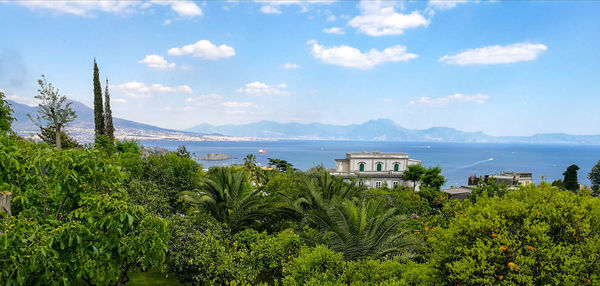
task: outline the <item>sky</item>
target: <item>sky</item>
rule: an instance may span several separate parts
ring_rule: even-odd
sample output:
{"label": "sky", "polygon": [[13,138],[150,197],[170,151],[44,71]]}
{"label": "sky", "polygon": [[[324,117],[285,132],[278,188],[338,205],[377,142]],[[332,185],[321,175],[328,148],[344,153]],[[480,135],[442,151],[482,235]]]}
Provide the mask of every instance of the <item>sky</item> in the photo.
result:
{"label": "sky", "polygon": [[600,1],[250,1],[0,1],[0,87],[11,100],[31,105],[36,105],[37,81],[42,74],[67,97],[92,107],[93,95],[92,75],[94,57],[98,62],[103,89],[108,78],[113,116],[172,129],[184,129],[199,124],[242,124],[264,120],[307,123],[352,124],[387,117],[405,128],[416,129],[445,126],[467,131],[482,131],[490,135],[528,135],[542,133],[600,134]]}

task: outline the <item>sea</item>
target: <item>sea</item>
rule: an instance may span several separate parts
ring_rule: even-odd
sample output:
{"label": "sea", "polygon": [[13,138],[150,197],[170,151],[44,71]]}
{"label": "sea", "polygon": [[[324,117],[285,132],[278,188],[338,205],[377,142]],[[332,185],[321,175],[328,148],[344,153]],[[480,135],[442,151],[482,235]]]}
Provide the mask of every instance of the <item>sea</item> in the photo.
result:
{"label": "sea", "polygon": [[[528,172],[532,173],[534,182],[538,183],[543,180],[549,182],[563,178],[563,173],[568,166],[575,164],[579,166],[578,177],[580,184],[589,185],[588,174],[593,166],[600,160],[600,145],[550,145],[528,144],[484,143],[403,142],[361,141],[286,140],[274,141],[204,141],[200,142],[151,140],[153,141],[140,141],[141,145],[160,147],[175,151],[179,145],[183,145],[196,156],[204,156],[208,153],[225,153],[233,158],[220,161],[198,161],[205,168],[238,164],[242,164],[247,154],[254,154],[259,164],[266,167],[269,158],[285,159],[296,168],[305,171],[320,164],[327,168],[335,168],[334,159],[345,158],[346,152],[374,151],[407,153],[411,159],[421,160],[423,166],[440,166],[446,181],[445,187],[466,185],[470,174],[479,176],[507,171]],[[266,154],[259,154],[260,149],[265,150]]]}

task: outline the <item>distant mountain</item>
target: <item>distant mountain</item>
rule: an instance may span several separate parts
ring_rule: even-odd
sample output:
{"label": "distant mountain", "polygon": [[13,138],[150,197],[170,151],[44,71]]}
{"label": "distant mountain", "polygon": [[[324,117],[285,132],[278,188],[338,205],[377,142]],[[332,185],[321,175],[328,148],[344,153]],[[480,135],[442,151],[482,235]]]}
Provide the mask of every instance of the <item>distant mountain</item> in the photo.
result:
{"label": "distant mountain", "polygon": [[341,125],[336,125],[316,123],[305,124],[297,123],[281,123],[270,121],[263,121],[240,125],[222,125],[218,126],[207,124],[200,124],[185,130],[204,133],[217,133],[229,135],[267,139],[305,139],[328,140],[389,141],[415,141],[448,142],[528,143],[545,144],[600,144],[600,135],[539,134],[528,136],[491,136],[481,132],[467,132],[447,127],[434,127],[423,130],[414,130],[405,128],[388,119],[369,120],[361,124]]}
{"label": "distant mountain", "polygon": [[[210,134],[191,132],[187,132],[162,128],[129,120],[113,117],[113,123],[116,130],[115,135],[118,137],[123,137],[139,139],[163,139],[186,140],[202,140],[207,138],[220,137],[225,137],[219,134]],[[72,101],[71,108],[76,112],[77,116],[76,120],[69,124],[68,131],[81,142],[92,142],[94,135],[94,116],[93,109],[80,102]],[[31,114],[34,118],[37,113],[37,107],[33,107],[8,100],[13,110],[13,115],[16,119],[11,128],[20,134],[27,135],[36,134],[39,130],[28,117],[27,114]]]}

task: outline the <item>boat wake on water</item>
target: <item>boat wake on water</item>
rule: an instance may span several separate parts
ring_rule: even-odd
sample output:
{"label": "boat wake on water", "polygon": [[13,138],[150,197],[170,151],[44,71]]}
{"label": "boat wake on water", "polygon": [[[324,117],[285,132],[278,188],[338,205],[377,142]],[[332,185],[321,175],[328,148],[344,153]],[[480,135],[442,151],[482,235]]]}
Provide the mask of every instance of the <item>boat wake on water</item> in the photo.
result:
{"label": "boat wake on water", "polygon": [[494,160],[494,158],[489,158],[484,160],[478,161],[474,163],[459,167],[456,169],[461,169],[468,168],[479,165],[484,163],[489,162]]}

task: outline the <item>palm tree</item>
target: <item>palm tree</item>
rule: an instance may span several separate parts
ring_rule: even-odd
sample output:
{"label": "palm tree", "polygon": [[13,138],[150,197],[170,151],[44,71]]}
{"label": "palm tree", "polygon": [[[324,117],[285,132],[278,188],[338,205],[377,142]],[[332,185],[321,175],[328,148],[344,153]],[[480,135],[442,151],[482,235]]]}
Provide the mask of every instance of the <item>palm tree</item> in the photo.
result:
{"label": "palm tree", "polygon": [[321,219],[315,220],[321,223],[318,227],[324,234],[324,238],[329,241],[331,248],[336,251],[343,253],[344,260],[352,260],[366,258],[381,258],[402,255],[411,256],[411,250],[421,244],[417,239],[409,236],[409,230],[400,228],[407,219],[406,216],[397,215],[395,208],[387,208],[380,200],[345,200],[341,204],[331,207],[324,213],[318,213]]}
{"label": "palm tree", "polygon": [[257,223],[269,214],[269,207],[265,205],[262,195],[259,190],[251,190],[246,181],[245,173],[240,171],[236,172],[232,172],[231,168],[223,167],[212,169],[208,179],[203,182],[201,190],[196,192],[184,191],[181,198],[185,201],[196,204],[202,209],[229,228],[231,234],[234,234]]}
{"label": "palm tree", "polygon": [[334,205],[338,205],[345,200],[357,198],[361,189],[353,183],[348,183],[344,182],[340,179],[329,174],[325,170],[316,172],[313,178],[303,178],[302,196],[296,199],[290,204],[290,208],[295,210],[301,218],[303,218],[304,224],[314,226],[319,223],[318,221],[327,217],[325,214],[330,207]]}

